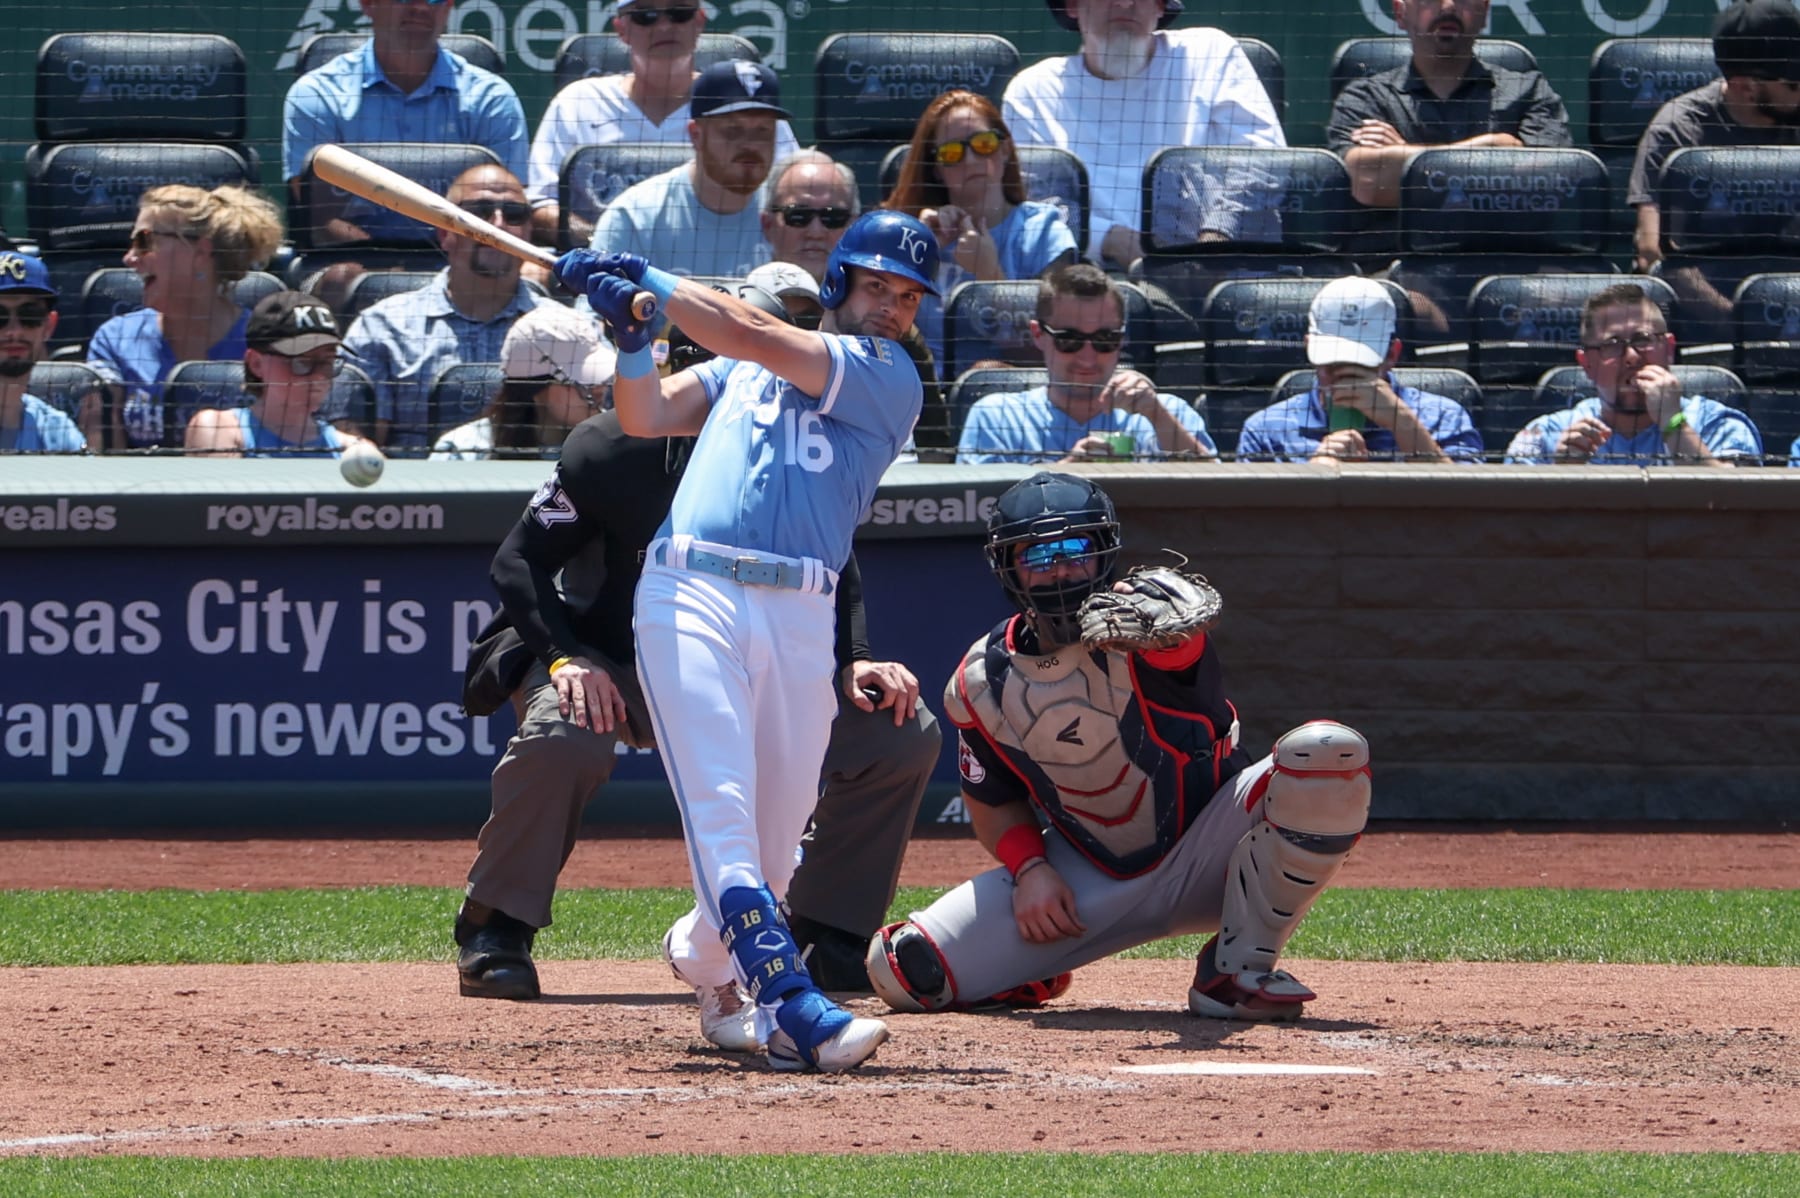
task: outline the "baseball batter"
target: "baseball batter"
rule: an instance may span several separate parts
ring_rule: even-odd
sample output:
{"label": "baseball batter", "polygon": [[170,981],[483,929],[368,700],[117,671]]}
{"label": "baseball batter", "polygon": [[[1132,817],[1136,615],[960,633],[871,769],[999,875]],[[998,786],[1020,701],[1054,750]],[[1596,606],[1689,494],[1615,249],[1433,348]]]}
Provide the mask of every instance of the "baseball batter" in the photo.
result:
{"label": "baseball batter", "polygon": [[[831,254],[820,294],[827,312],[819,332],[802,331],[730,295],[681,281],[634,255],[575,251],[558,259],[557,276],[609,323],[621,350],[614,399],[625,432],[638,436],[699,436],[671,509],[650,548],[634,604],[639,674],[685,830],[697,903],[665,937],[665,952],[680,976],[700,990],[740,982],[754,1001],[770,1064],[777,1069],[843,1072],[867,1060],[888,1037],[884,1022],[852,1016],[813,984],[777,905],[792,875],[835,709],[832,685],[833,599],[858,520],[916,422],[923,397],[917,374],[895,340],[911,325],[923,295],[935,292],[936,241],[921,223],[900,213],[873,212],[853,223]],[[649,351],[650,329],[631,312],[638,290],[649,291],[687,336],[719,357],[659,381]]]}
{"label": "baseball batter", "polygon": [[1208,631],[1218,613],[1218,595],[1203,579],[1158,566],[1113,582],[1121,538],[1112,500],[1090,480],[1041,472],[1005,492],[987,526],[989,564],[1019,612],[974,643],[946,689],[946,713],[959,729],[962,784],[975,833],[1000,864],[871,939],[868,967],[877,992],[896,1011],[934,1011],[998,1001],[1031,1006],[1063,991],[1072,970],[1100,958],[1162,937],[1213,931],[1199,955],[1187,1005],[1198,1015],[1259,1020],[1294,1020],[1315,994],[1275,966],[1283,945],[1356,841],[1366,822],[1370,799],[1368,745],[1354,730],[1329,720],[1306,723],[1278,738],[1271,755],[1252,765],[1238,743],[1238,723]]}

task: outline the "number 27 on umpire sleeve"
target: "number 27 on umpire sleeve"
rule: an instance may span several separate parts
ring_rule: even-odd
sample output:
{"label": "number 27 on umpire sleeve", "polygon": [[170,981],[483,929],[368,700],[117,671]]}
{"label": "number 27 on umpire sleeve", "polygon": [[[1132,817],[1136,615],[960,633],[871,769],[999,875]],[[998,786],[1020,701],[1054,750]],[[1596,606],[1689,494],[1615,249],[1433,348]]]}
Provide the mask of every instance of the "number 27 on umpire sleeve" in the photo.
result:
{"label": "number 27 on umpire sleeve", "polygon": [[786,460],[810,472],[823,472],[833,464],[834,455],[833,447],[823,431],[823,420],[816,412],[787,409],[782,412],[781,421]]}

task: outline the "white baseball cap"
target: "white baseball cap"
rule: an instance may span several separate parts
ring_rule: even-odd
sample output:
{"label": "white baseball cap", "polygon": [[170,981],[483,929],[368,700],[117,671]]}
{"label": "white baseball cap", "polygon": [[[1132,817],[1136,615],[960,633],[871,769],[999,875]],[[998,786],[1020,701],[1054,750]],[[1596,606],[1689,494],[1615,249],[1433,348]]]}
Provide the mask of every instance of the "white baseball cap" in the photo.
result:
{"label": "white baseball cap", "polygon": [[517,319],[505,337],[501,353],[504,377],[510,380],[531,380],[549,378],[585,386],[597,386],[612,379],[616,364],[616,351],[602,339],[597,320],[556,303],[542,304]]}
{"label": "white baseball cap", "polygon": [[1307,343],[1308,361],[1314,365],[1352,364],[1372,368],[1383,362],[1394,339],[1397,309],[1389,292],[1381,283],[1363,277],[1349,277],[1330,282],[1317,293],[1310,307]]}
{"label": "white baseball cap", "polygon": [[797,295],[821,304],[821,295],[819,285],[809,272],[796,264],[782,261],[773,261],[753,269],[745,278],[745,282],[781,299]]}

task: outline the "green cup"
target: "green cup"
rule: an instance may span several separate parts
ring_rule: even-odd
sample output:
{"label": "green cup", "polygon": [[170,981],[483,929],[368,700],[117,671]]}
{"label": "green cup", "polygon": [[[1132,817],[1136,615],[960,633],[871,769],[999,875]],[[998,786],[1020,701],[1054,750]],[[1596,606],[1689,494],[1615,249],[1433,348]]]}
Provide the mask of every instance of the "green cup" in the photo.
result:
{"label": "green cup", "polygon": [[1105,438],[1114,456],[1129,458],[1135,454],[1136,448],[1136,439],[1131,433],[1105,433]]}

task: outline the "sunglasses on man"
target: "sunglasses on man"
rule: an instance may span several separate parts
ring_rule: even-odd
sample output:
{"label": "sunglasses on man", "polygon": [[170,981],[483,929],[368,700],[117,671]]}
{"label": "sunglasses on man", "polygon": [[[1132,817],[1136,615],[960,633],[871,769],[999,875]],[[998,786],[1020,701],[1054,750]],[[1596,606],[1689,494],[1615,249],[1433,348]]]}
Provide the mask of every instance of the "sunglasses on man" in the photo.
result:
{"label": "sunglasses on man", "polygon": [[1029,570],[1040,572],[1048,570],[1059,562],[1082,560],[1095,552],[1095,544],[1092,538],[1084,535],[1074,535],[1025,545],[1018,553],[1018,564]]}
{"label": "sunglasses on man", "polygon": [[780,215],[784,224],[790,228],[805,228],[816,218],[826,229],[841,229],[847,226],[851,216],[850,209],[842,207],[816,207],[801,205],[777,206],[772,210]]}
{"label": "sunglasses on man", "polygon": [[24,329],[38,329],[46,323],[51,309],[47,303],[33,301],[21,304],[16,308],[10,309],[0,304],[0,330],[8,329],[15,320]]}
{"label": "sunglasses on man", "polygon": [[1106,354],[1116,352],[1121,348],[1124,338],[1124,329],[1101,329],[1090,331],[1071,329],[1057,329],[1047,325],[1040,325],[1042,332],[1050,337],[1056,349],[1065,354],[1079,353],[1084,345],[1091,343],[1097,353]]}
{"label": "sunglasses on man", "polygon": [[529,222],[531,215],[531,206],[527,203],[518,201],[472,200],[459,203],[459,208],[481,219],[491,221],[497,213],[501,222],[510,225],[523,225]]}
{"label": "sunglasses on man", "polygon": [[679,25],[691,22],[699,11],[697,6],[678,6],[663,9],[647,8],[632,8],[625,13],[626,18],[633,24],[645,28],[652,27],[662,20],[667,20],[670,24]]}
{"label": "sunglasses on man", "polygon": [[961,163],[970,151],[980,157],[989,157],[997,152],[1005,140],[1005,135],[997,130],[990,129],[977,132],[965,139],[940,143],[936,146],[933,154],[935,162],[940,165],[955,165]]}

